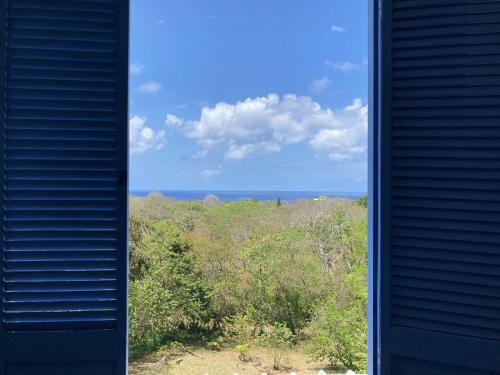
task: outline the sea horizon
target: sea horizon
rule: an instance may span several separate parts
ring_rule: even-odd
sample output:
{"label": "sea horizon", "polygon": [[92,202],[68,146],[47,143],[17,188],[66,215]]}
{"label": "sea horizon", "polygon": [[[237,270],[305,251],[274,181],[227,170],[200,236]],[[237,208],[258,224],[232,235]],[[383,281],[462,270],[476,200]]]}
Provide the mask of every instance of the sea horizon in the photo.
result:
{"label": "sea horizon", "polygon": [[153,190],[131,189],[129,195],[144,197],[152,193],[159,193],[163,196],[179,200],[201,200],[210,195],[214,195],[222,201],[237,201],[245,199],[270,200],[279,200],[292,202],[303,199],[314,199],[323,196],[331,198],[357,199],[367,194],[364,192],[352,192],[330,191],[315,191],[271,190],[181,190]]}

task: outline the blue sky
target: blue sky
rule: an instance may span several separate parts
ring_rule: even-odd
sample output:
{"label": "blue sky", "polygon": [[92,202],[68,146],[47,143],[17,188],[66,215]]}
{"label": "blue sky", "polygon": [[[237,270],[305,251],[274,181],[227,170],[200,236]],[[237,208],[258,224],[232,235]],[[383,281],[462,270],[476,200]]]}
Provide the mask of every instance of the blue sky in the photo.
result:
{"label": "blue sky", "polygon": [[362,0],[132,0],[130,107],[130,186],[132,190],[287,190],[366,191],[367,53],[367,2]]}

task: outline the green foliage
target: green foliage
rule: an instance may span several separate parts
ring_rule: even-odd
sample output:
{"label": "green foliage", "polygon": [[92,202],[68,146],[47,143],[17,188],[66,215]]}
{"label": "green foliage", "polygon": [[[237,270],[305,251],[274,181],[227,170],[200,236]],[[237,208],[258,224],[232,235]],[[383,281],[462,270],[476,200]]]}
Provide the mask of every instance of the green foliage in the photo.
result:
{"label": "green foliage", "polygon": [[130,351],[132,360],[177,343],[181,345],[199,344],[211,350],[219,350],[225,342],[234,345],[242,360],[248,360],[248,349],[256,343],[268,348],[275,358],[275,366],[280,368],[285,353],[298,337],[305,340],[313,359],[326,359],[336,366],[363,370],[365,361],[366,309],[366,208],[362,202],[326,198],[283,204],[279,201],[257,201],[221,202],[213,196],[202,201],[180,202],[153,194],[144,198],[131,197],[130,234]]}
{"label": "green foliage", "polygon": [[160,283],[152,279],[144,279],[146,280],[135,281],[130,283],[129,298],[129,346],[130,354],[132,359],[137,358],[149,352],[156,350],[163,344],[165,339],[171,334],[175,327],[174,323],[170,317],[170,311],[175,303],[174,298],[171,292],[163,288]]}
{"label": "green foliage", "polygon": [[360,216],[359,212],[367,212],[356,203],[337,210],[327,218],[318,220],[314,226],[313,235],[317,240],[316,245],[316,250],[332,276],[333,287],[327,298],[315,306],[315,312],[310,325],[310,340],[307,345],[312,358],[316,360],[327,360],[334,366],[344,369],[350,369],[356,371],[365,371],[367,358],[366,348],[367,312],[367,269],[366,246],[367,219],[365,214]]}
{"label": "green foliage", "polygon": [[249,356],[249,344],[247,343],[245,344],[241,344],[236,346],[235,348],[239,355],[239,359],[242,361],[247,361],[250,359]]}
{"label": "green foliage", "polygon": [[276,322],[286,324],[295,334],[304,327],[311,314],[312,307],[320,295],[322,285],[320,264],[311,252],[304,248],[300,232],[295,230],[285,230],[280,233],[249,241],[242,251],[244,262],[242,270],[247,281],[242,287],[242,292],[247,305],[246,310],[253,318],[255,322],[261,325]]}
{"label": "green foliage", "polygon": [[177,338],[179,331],[201,328],[207,323],[210,315],[210,290],[195,269],[193,263],[187,255],[190,245],[175,229],[172,224],[166,221],[159,221],[144,228],[140,243],[134,245],[130,261],[131,266],[130,301],[130,349],[131,357],[135,358],[157,349],[169,339]]}
{"label": "green foliage", "polygon": [[344,369],[349,369],[362,372],[365,371],[367,358],[366,349],[366,332],[367,328],[366,315],[366,301],[359,299],[355,299],[345,302],[340,302],[338,297],[333,296],[323,304],[319,306],[311,325],[311,339],[308,344],[309,351],[313,359],[320,360],[327,360],[334,366]]}
{"label": "green foliage", "polygon": [[207,349],[211,350],[212,351],[219,351],[222,349],[224,341],[222,337],[220,337],[215,340],[216,341],[209,341],[207,344]]}
{"label": "green foliage", "polygon": [[368,196],[366,195],[364,195],[357,200],[356,199],[356,203],[365,208],[369,207],[368,206]]}
{"label": "green foliage", "polygon": [[253,320],[249,315],[244,315],[238,314],[225,319],[224,332],[223,332],[226,337],[236,342],[241,343],[245,343],[251,341],[253,334],[253,330],[252,326]]}
{"label": "green foliage", "polygon": [[274,369],[279,370],[280,368],[286,352],[286,349],[290,348],[293,344],[295,337],[291,330],[281,323],[276,323],[272,326],[267,328],[264,332],[258,339],[259,345],[270,349],[272,354],[273,361],[273,365]]}
{"label": "green foliage", "polygon": [[325,270],[331,274],[337,274],[347,272],[354,266],[365,261],[366,257],[366,228],[367,222],[365,209],[356,204],[339,204],[332,211],[318,217],[312,217],[304,228],[305,236],[309,239],[311,247],[321,262]]}

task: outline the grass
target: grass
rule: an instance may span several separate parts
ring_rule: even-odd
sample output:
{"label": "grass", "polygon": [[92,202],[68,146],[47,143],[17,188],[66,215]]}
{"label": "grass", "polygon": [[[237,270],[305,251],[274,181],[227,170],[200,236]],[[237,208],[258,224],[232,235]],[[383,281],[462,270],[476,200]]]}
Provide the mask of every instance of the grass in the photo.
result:
{"label": "grass", "polygon": [[259,348],[252,348],[249,353],[250,360],[245,362],[239,360],[237,350],[224,348],[219,352],[202,349],[198,349],[191,352],[174,352],[164,355],[160,354],[139,362],[133,363],[129,366],[129,375],[136,375],[231,375],[235,374],[242,375],[261,375],[265,373],[274,375],[289,374],[293,371],[300,375],[318,375],[319,370],[324,370],[329,374],[336,373],[325,363],[313,363],[298,347],[288,351],[283,366],[283,370],[277,371],[272,369],[272,358],[267,350]]}

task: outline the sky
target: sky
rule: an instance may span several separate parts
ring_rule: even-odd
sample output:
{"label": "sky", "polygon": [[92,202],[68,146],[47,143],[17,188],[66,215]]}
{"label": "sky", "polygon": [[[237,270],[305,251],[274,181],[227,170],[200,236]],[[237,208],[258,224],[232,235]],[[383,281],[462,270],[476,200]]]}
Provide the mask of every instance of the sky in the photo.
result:
{"label": "sky", "polygon": [[272,190],[365,192],[367,184],[367,104],[368,76],[367,68],[368,48],[367,1],[360,0],[132,0],[131,15],[130,90],[130,189],[138,190]]}

